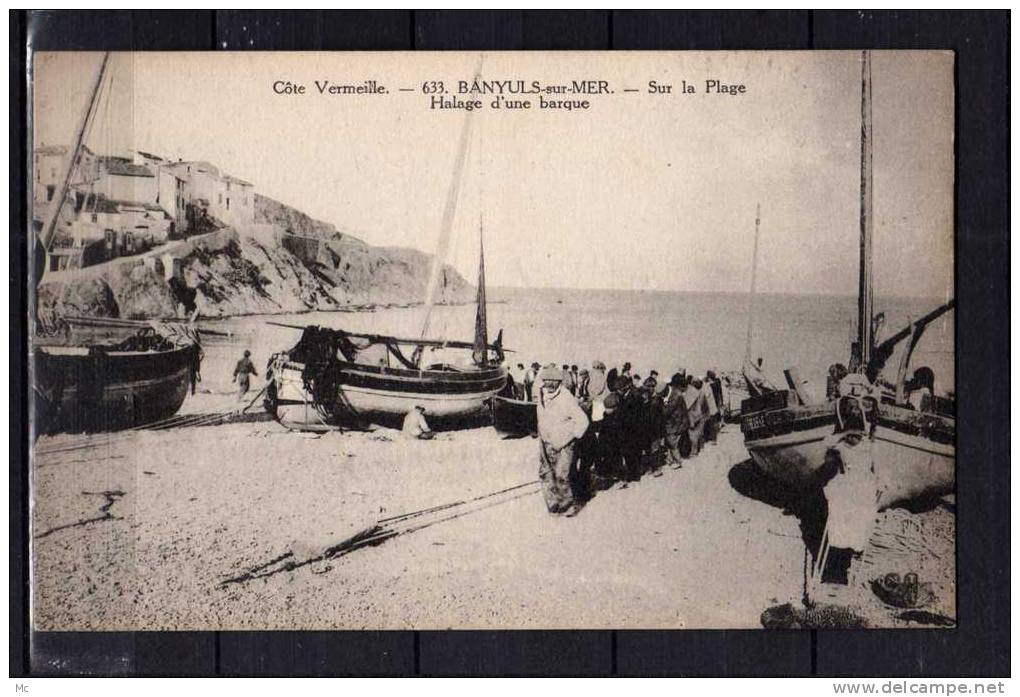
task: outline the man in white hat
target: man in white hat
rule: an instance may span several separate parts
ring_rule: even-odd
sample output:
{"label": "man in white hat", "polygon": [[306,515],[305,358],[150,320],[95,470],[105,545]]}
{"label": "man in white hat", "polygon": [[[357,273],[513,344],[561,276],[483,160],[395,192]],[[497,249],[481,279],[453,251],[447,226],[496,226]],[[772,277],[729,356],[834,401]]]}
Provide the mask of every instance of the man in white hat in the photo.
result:
{"label": "man in white hat", "polygon": [[402,432],[406,438],[429,440],[433,438],[435,434],[430,428],[424,417],[425,407],[420,404],[414,404],[405,416],[403,423]]}
{"label": "man in white hat", "polygon": [[545,502],[550,513],[569,517],[575,515],[579,510],[570,478],[577,463],[577,442],[586,433],[589,423],[587,417],[575,398],[563,385],[564,377],[561,369],[554,364],[550,364],[541,369],[538,376],[541,387],[537,401],[537,416],[540,445],[540,461],[539,476],[542,483]]}

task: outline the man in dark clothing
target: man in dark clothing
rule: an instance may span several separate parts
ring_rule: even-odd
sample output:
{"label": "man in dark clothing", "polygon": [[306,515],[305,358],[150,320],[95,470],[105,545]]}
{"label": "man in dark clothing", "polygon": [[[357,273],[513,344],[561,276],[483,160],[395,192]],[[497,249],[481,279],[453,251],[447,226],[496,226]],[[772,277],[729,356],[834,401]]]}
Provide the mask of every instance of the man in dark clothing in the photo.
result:
{"label": "man in dark clothing", "polygon": [[250,358],[251,354],[249,350],[245,350],[243,356],[236,365],[233,375],[233,381],[238,383],[239,388],[238,395],[238,400],[243,399],[250,387],[250,375],[257,376],[257,372]]}
{"label": "man in dark clothing", "polygon": [[641,461],[641,442],[643,435],[645,416],[644,402],[633,388],[632,379],[629,375],[620,375],[617,380],[617,391],[620,401],[618,410],[619,418],[619,450],[621,458],[621,488],[626,488],[628,482],[640,480],[642,472]]}
{"label": "man in dark clothing", "polygon": [[620,452],[621,434],[619,415],[620,396],[614,391],[610,391],[604,398],[604,408],[603,417],[598,426],[598,432],[597,453],[595,457],[595,471],[597,478],[596,488],[606,488],[619,477],[621,469],[620,462],[621,456]]}
{"label": "man in dark clothing", "polygon": [[664,463],[664,457],[662,451],[664,431],[664,402],[658,391],[658,385],[655,377],[649,377],[644,382],[640,391],[645,414],[644,425],[641,444],[643,456],[648,469],[657,477],[662,476],[661,468]]}
{"label": "man in dark clothing", "polygon": [[606,381],[607,389],[610,393],[615,391],[619,372],[617,368],[613,366],[606,375]]}
{"label": "man in dark clothing", "polygon": [[[707,442],[716,442],[718,434],[723,424],[723,403],[722,384],[716,374],[713,370],[708,370],[706,376],[706,384],[708,388],[706,395],[706,400],[713,400],[710,402],[710,412],[706,421],[705,432],[705,437]],[[713,403],[715,406],[714,414],[711,406]]]}

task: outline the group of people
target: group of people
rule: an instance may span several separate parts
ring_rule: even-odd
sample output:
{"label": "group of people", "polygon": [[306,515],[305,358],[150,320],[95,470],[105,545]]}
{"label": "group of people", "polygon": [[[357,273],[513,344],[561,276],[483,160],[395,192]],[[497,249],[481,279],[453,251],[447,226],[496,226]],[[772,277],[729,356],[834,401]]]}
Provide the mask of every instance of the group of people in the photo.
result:
{"label": "group of people", "polygon": [[696,456],[707,443],[714,443],[723,421],[728,401],[727,383],[711,370],[702,378],[689,375],[682,369],[661,384],[656,370],[643,379],[632,371],[631,363],[607,371],[602,361],[595,361],[590,369],[577,370],[575,366],[548,365],[523,372],[512,388],[517,396],[536,402],[540,451],[540,476],[549,513],[573,516],[594,491],[615,486],[623,489],[646,474],[661,476],[664,467],[681,468],[684,460]]}

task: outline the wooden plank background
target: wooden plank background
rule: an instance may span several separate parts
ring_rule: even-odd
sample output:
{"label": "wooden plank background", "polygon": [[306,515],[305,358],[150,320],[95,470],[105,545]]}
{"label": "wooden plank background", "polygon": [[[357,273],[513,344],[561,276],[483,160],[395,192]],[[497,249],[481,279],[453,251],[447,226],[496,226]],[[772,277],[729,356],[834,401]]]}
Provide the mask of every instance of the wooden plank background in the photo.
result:
{"label": "wooden plank background", "polygon": [[[957,371],[960,376],[958,570],[958,630],[794,632],[739,631],[491,632],[289,632],[29,633],[27,606],[27,479],[25,407],[11,415],[11,589],[10,663],[12,676],[51,675],[339,676],[344,675],[841,675],[991,676],[1009,674],[1009,531],[1008,376],[1009,12],[630,11],[10,11],[11,231],[25,230],[26,155],[25,84],[26,46],[36,50],[269,50],[686,49],[937,48],[957,51],[957,333]],[[12,339],[11,373],[25,395],[25,241],[22,235],[10,234],[11,259],[22,263],[11,279]]]}

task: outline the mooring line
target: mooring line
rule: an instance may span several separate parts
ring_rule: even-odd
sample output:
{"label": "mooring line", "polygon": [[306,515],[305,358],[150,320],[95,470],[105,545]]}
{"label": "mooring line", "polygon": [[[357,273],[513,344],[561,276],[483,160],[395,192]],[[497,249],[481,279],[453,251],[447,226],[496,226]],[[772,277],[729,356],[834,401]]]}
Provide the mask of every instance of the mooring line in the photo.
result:
{"label": "mooring line", "polygon": [[[326,548],[321,554],[302,560],[293,560],[293,553],[289,551],[240,575],[223,580],[217,586],[221,588],[236,584],[242,584],[261,578],[266,578],[284,572],[289,572],[317,562],[340,557],[365,547],[378,545],[397,536],[414,532],[521,498],[537,492],[539,480],[534,480],[469,499],[383,519],[336,544]],[[419,520],[425,516],[433,515],[451,510],[449,515],[433,519]],[[479,506],[468,507],[489,499],[496,499]],[[275,569],[270,569],[276,562],[287,561]],[[420,521],[416,524],[401,526],[415,519]],[[521,490],[533,486],[533,490]]]}
{"label": "mooring line", "polygon": [[524,483],[472,498],[456,502],[428,508],[413,512],[382,519],[378,521],[380,525],[416,517],[430,513],[469,503],[537,484],[541,480],[533,480]]}
{"label": "mooring line", "polygon": [[148,431],[163,431],[178,428],[198,427],[216,425],[221,422],[225,422],[239,412],[223,412],[221,413],[207,413],[179,416],[169,420],[165,420],[104,435],[90,435],[59,446],[33,451],[36,456],[76,451],[81,449],[102,447],[118,444],[141,432]]}

